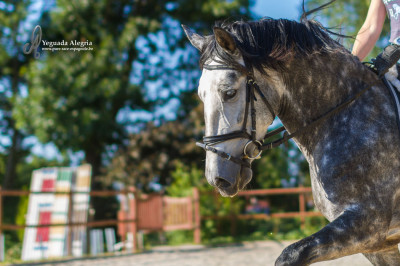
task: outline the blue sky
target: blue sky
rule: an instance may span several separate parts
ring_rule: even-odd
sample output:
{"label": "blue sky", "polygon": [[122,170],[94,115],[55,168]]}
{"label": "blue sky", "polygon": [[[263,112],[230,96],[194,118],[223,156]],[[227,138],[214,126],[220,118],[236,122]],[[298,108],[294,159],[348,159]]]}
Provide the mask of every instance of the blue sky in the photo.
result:
{"label": "blue sky", "polygon": [[256,14],[260,17],[271,17],[276,19],[281,18],[291,19],[294,20],[298,20],[301,8],[302,0],[283,0],[279,1],[273,0],[257,0],[252,10]]}

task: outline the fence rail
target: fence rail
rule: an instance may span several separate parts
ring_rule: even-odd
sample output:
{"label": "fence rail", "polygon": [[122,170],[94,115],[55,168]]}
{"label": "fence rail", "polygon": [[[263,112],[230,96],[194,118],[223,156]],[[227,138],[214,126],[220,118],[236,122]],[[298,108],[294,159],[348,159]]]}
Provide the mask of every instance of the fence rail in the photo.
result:
{"label": "fence rail", "polygon": [[61,226],[74,227],[82,226],[91,227],[100,227],[113,226],[117,226],[118,224],[131,223],[138,221],[136,220],[131,219],[125,220],[119,220],[111,219],[109,220],[95,221],[76,223],[52,223],[46,224],[28,225],[30,224],[20,225],[2,224],[1,227],[4,230],[19,230],[27,228],[34,228],[53,227],[57,227]]}
{"label": "fence rail", "polygon": [[[194,241],[199,244],[200,240],[199,197],[198,190],[193,188],[193,197],[179,198],[168,197],[157,194],[151,194],[149,195],[137,193],[134,187],[126,190],[114,191],[39,191],[13,190],[2,190],[0,185],[0,261],[4,260],[2,253],[4,251],[2,238],[4,231],[24,230],[30,228],[39,228],[64,227],[69,228],[84,227],[86,231],[88,228],[113,227],[117,228],[122,242],[126,244],[130,241],[130,250],[134,250],[138,248],[138,239],[137,237],[139,232],[183,230],[194,230]],[[17,197],[33,195],[47,195],[68,195],[69,202],[67,222],[61,223],[55,223],[47,222],[39,224],[25,224],[21,225],[9,224],[4,224],[2,218],[4,197]],[[72,214],[72,199],[75,194],[88,195],[95,197],[109,197],[121,195],[125,196],[121,202],[120,209],[117,214],[118,219],[112,219],[96,221],[74,221]],[[67,251],[67,255],[71,255],[72,243],[72,230],[67,230],[66,243]],[[156,216],[158,221],[153,221]],[[123,200],[127,205],[123,206]]]}
{"label": "fence rail", "polygon": [[[131,190],[109,191],[92,191],[88,192],[76,191],[53,191],[55,192],[47,191],[40,192],[34,191],[12,190],[2,190],[0,185],[0,235],[3,230],[19,230],[27,228],[33,228],[59,226],[66,226],[70,227],[81,226],[93,227],[112,226],[116,226],[119,224],[137,222],[137,219],[118,219],[99,221],[95,221],[80,223],[49,224],[31,225],[27,224],[23,225],[14,225],[2,223],[2,198],[8,196],[14,197],[27,196],[31,194],[62,194],[66,195],[83,194],[98,197],[105,197],[121,195],[126,195],[134,192]],[[292,212],[265,214],[238,214],[234,216],[238,219],[258,219],[281,218],[293,218],[300,217],[303,226],[305,217],[322,216],[320,212],[305,212],[305,194],[312,192],[311,187],[299,187],[297,188],[287,188],[265,189],[260,189],[244,191],[239,192],[237,196],[265,196],[288,195],[299,194],[299,212]],[[168,197],[164,197],[167,201],[179,203],[187,202],[187,199],[179,199]],[[223,216],[213,215],[207,215],[205,216],[201,216],[201,219],[219,219],[224,218]]]}
{"label": "fence rail", "polygon": [[[265,220],[273,218],[300,218],[301,222],[301,227],[304,228],[306,217],[318,216],[322,216],[319,212],[311,211],[306,211],[306,195],[312,192],[310,187],[266,189],[262,189],[243,191],[238,193],[237,197],[275,196],[284,195],[298,195],[299,207],[299,211],[295,212],[269,213],[271,214],[261,213],[229,214],[224,216],[214,215],[208,215],[200,216],[200,208],[199,203],[200,195],[198,189],[193,189],[193,196],[184,198],[175,198],[153,194],[147,195],[137,193],[134,188],[118,191],[92,191],[88,192],[76,191],[45,191],[41,192],[33,191],[11,190],[2,190],[0,186],[0,248],[2,247],[1,239],[4,239],[3,231],[8,230],[21,230],[29,228],[64,227],[70,228],[75,227],[85,227],[86,229],[98,227],[116,227],[122,241],[127,241],[127,235],[132,241],[134,251],[138,246],[136,234],[139,232],[181,230],[193,230],[195,242],[200,243],[200,226],[201,220],[213,219],[215,220],[228,219],[232,219],[233,223],[237,220],[264,219]],[[26,224],[22,225],[6,224],[3,223],[3,209],[4,197],[15,197],[28,196],[32,194],[60,194],[67,195],[71,203],[74,194],[80,194],[89,195],[93,197],[109,197],[121,195],[125,195],[125,208],[121,205],[117,215],[118,219],[112,219],[99,221],[75,222],[71,219],[71,210],[68,211],[68,222],[64,223]],[[203,196],[219,197],[213,192],[209,193],[204,192]],[[66,237],[67,245],[71,245],[71,235]],[[0,249],[0,262],[3,258]],[[71,248],[68,248],[68,255],[70,255]],[[69,235],[73,230],[68,230]]]}
{"label": "fence rail", "polygon": [[305,195],[312,193],[312,187],[299,187],[295,188],[285,188],[263,189],[258,189],[238,192],[237,196],[241,197],[258,196],[267,196],[290,195],[298,195],[299,207],[299,212],[288,212],[265,214],[266,213],[246,214],[236,214],[232,213],[227,215],[222,216],[218,215],[207,215],[200,217],[204,220],[211,219],[215,220],[226,219],[243,220],[258,219],[262,219],[264,220],[274,218],[300,218],[301,224],[301,228],[304,229],[305,225],[305,218],[310,217],[323,216],[320,212],[312,211],[306,211]]}
{"label": "fence rail", "polygon": [[[0,233],[1,235],[3,230],[19,230],[27,228],[35,228],[46,227],[61,226],[74,227],[78,226],[95,227],[112,226],[116,226],[120,223],[129,223],[137,221],[134,219],[127,219],[123,220],[113,219],[100,221],[78,222],[63,223],[51,224],[40,224],[32,225],[28,224],[22,225],[17,225],[5,224],[2,222],[3,206],[3,197],[15,197],[28,196],[32,194],[41,195],[49,194],[52,195],[69,195],[70,200],[74,194],[80,194],[89,195],[95,197],[107,197],[121,195],[126,195],[130,193],[135,193],[131,190],[109,191],[92,191],[88,192],[82,191],[38,191],[16,190],[2,190],[2,187],[0,185]],[[68,220],[71,220],[71,217],[68,217]]]}

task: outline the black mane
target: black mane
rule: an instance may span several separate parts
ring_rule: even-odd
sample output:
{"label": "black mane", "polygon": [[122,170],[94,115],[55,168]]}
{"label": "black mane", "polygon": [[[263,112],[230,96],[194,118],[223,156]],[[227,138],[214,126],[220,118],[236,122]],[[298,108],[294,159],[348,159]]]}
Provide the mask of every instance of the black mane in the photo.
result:
{"label": "black mane", "polygon": [[[236,41],[237,46],[241,53],[247,66],[256,68],[259,72],[264,72],[264,68],[270,68],[278,70],[283,70],[285,61],[297,55],[306,55],[317,52],[322,53],[335,50],[339,50],[345,52],[349,52],[329,36],[331,32],[315,20],[308,20],[304,14],[300,22],[292,21],[293,20],[265,18],[258,21],[250,22],[240,21],[229,23],[217,23],[216,26],[223,28],[232,34]],[[216,56],[220,57],[224,63],[231,65],[234,59],[221,48],[217,44],[213,35],[207,37],[208,42],[201,54],[200,63],[201,68],[207,60]]]}

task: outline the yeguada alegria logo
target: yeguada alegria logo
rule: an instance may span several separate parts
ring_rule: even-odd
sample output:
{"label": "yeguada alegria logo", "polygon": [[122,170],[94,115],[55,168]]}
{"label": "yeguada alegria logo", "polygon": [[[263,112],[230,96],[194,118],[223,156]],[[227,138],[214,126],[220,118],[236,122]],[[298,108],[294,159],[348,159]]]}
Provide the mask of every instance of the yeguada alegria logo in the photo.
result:
{"label": "yeguada alegria logo", "polygon": [[75,52],[86,51],[93,51],[92,42],[88,40],[84,41],[72,40],[68,41],[64,40],[58,41],[54,41],[42,40],[42,31],[41,26],[37,25],[32,32],[31,38],[29,42],[24,45],[23,50],[24,54],[30,54],[34,50],[34,56],[37,60],[40,56],[38,49],[40,44],[42,45],[41,50],[44,51],[53,51],[51,52],[60,51],[71,51]]}
{"label": "yeguada alegria logo", "polygon": [[42,30],[40,26],[38,25],[37,25],[32,32],[31,37],[31,42],[26,43],[23,48],[23,52],[24,54],[28,54],[32,53],[33,50],[34,52],[34,56],[37,60],[40,56],[40,53],[38,52],[38,48],[40,44],[42,36]]}

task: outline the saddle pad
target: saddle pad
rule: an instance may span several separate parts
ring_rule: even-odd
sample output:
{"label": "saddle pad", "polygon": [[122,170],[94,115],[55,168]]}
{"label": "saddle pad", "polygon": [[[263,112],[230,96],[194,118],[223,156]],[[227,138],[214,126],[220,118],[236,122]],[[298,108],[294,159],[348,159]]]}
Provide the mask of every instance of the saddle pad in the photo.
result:
{"label": "saddle pad", "polygon": [[400,133],[400,113],[399,115],[400,107],[400,82],[398,78],[398,71],[396,65],[390,69],[389,72],[387,72],[382,80],[386,86],[392,96],[393,102],[395,106],[396,110],[396,119],[398,127]]}

